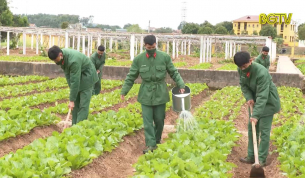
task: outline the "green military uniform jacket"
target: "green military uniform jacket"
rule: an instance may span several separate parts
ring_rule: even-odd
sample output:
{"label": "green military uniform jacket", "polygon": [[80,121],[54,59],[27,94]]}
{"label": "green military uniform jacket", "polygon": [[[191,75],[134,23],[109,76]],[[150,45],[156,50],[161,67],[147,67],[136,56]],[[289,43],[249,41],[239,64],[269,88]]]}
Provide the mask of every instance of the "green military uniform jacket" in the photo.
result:
{"label": "green military uniform jacket", "polygon": [[161,51],[156,50],[156,52],[152,55],[150,55],[146,52],[141,53],[134,59],[121,91],[121,95],[126,95],[132,87],[135,81],[140,74],[142,81],[138,96],[138,100],[141,104],[151,106],[163,104],[169,102],[170,100],[169,94],[165,80],[168,73],[172,79],[176,82],[177,85],[180,89],[185,88],[185,84],[178,71],[174,66],[172,62],[171,57],[167,54]]}
{"label": "green military uniform jacket", "polygon": [[265,58],[261,53],[255,60],[255,62],[261,64],[262,65],[269,70],[270,64],[270,57],[268,54]]}
{"label": "green military uniform jacket", "polygon": [[96,52],[92,54],[90,58],[90,59],[94,65],[96,70],[98,70],[101,72],[98,75],[98,76],[100,80],[102,76],[102,69],[105,63],[106,54],[105,51],[101,57],[100,58],[97,52]]}
{"label": "green military uniform jacket", "polygon": [[272,78],[268,71],[261,65],[253,62],[248,72],[241,71],[238,67],[238,72],[240,76],[240,84],[243,94],[247,101],[254,99],[255,104],[253,110],[252,117],[258,119],[258,120],[262,117],[272,115],[280,111],[280,100],[277,89],[275,85],[272,81]]}
{"label": "green military uniform jacket", "polygon": [[88,89],[94,85],[98,80],[98,77],[95,68],[93,64],[88,58],[87,56],[75,50],[64,48],[66,49],[62,49],[63,55],[63,63],[62,61],[61,67],[64,71],[67,82],[70,88],[70,101],[75,101],[79,92]]}

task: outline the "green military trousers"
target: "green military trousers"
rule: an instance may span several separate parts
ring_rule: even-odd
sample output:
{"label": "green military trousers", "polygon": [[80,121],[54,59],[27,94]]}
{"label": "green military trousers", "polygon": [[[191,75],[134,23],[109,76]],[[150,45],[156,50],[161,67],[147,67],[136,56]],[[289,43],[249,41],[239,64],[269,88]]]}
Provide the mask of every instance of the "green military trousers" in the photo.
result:
{"label": "green military trousers", "polygon": [[101,78],[99,78],[99,79],[95,84],[94,86],[92,95],[96,95],[100,94],[101,90]]}
{"label": "green military trousers", "polygon": [[90,88],[79,92],[76,99],[74,103],[75,105],[72,112],[72,125],[76,124],[81,121],[86,120],[88,117],[89,111],[89,107],[92,94],[93,87],[90,87]]}
{"label": "green military trousers", "polygon": [[153,106],[142,105],[142,113],[144,126],[144,130],[145,140],[146,146],[156,146],[156,144],[160,143],[163,130],[164,126],[165,114],[166,104],[164,104]]}
{"label": "green military trousers", "polygon": [[[258,152],[259,162],[261,163],[265,163],[268,155],[269,149],[270,136],[271,128],[273,117],[273,115],[269,115],[271,116],[266,116],[259,119],[256,126],[256,134],[258,146]],[[252,124],[249,118],[248,129],[248,158],[254,160],[254,150],[253,141],[252,128]],[[260,137],[260,141],[259,143],[259,139]]]}

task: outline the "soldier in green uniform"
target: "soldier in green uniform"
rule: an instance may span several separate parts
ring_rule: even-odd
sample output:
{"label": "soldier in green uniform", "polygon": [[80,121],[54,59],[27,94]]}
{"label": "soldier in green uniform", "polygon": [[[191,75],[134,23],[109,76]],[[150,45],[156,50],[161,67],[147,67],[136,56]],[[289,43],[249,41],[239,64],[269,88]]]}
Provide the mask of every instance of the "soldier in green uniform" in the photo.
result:
{"label": "soldier in green uniform", "polygon": [[98,77],[94,66],[92,62],[88,58],[88,57],[78,51],[70,49],[61,49],[57,46],[54,46],[49,49],[48,54],[49,58],[52,60],[64,70],[65,76],[70,89],[70,94],[69,101],[70,99],[69,107],[72,111],[72,123],[73,125],[88,118],[89,111],[89,106],[92,94],[94,84],[98,81]]}
{"label": "soldier in green uniform", "polygon": [[258,63],[262,65],[267,69],[269,70],[270,64],[270,56],[268,55],[269,51],[269,48],[266,46],[265,45],[262,49],[262,51],[260,55],[256,58],[254,62]]}
{"label": "soldier in green uniform", "polygon": [[96,82],[93,90],[93,94],[91,95],[98,95],[100,93],[101,89],[102,70],[102,69],[105,63],[106,55],[105,51],[105,47],[101,45],[100,47],[99,45],[97,52],[93,53],[90,59],[94,65],[99,78],[98,82]]}
{"label": "soldier in green uniform", "polygon": [[184,93],[185,84],[178,71],[173,64],[170,56],[162,51],[156,50],[156,37],[153,35],[149,35],[144,38],[144,42],[146,50],[147,51],[140,54],[136,57],[134,59],[129,72],[122,87],[121,94],[121,99],[124,100],[124,96],[129,92],[138,76],[140,75],[142,80],[140,90],[138,96],[138,102],[140,102],[142,107],[142,112],[144,125],[145,139],[146,144],[147,148],[143,152],[144,154],[157,148],[157,144],[160,144],[162,134],[164,125],[166,103],[170,101],[169,93],[167,87],[165,80],[168,73],[175,82],[180,89],[180,93]]}
{"label": "soldier in green uniform", "polygon": [[252,116],[249,116],[248,131],[248,155],[244,158],[240,158],[241,162],[250,164],[254,163],[254,152],[252,130],[252,126],[251,122],[256,123],[257,139],[259,139],[259,134],[261,139],[258,150],[259,161],[262,166],[266,166],[266,160],[268,155],[270,136],[272,122],[274,114],[279,112],[281,107],[280,100],[277,89],[275,85],[272,81],[272,78],[267,69],[261,65],[257,63],[250,61],[250,56],[248,52],[240,51],[242,52],[237,52],[234,56],[234,61],[238,68],[238,72],[240,76],[240,84],[242,92],[247,102],[248,106],[253,106],[253,111]]}

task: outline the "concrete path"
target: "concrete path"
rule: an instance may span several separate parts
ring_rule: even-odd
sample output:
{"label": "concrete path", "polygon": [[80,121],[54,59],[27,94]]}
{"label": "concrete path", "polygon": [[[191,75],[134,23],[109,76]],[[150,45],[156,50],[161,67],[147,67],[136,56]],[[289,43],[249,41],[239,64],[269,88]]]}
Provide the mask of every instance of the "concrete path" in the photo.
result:
{"label": "concrete path", "polygon": [[303,75],[302,73],[294,64],[290,59],[289,57],[285,56],[279,56],[279,59],[277,64],[277,68],[276,72],[278,73],[282,73],[297,74]]}

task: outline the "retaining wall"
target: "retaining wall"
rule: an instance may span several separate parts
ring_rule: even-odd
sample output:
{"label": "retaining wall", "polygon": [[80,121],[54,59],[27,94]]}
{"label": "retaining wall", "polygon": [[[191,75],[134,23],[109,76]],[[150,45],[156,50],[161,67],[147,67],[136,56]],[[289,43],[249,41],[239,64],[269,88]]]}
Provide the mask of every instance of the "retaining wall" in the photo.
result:
{"label": "retaining wall", "polygon": [[[181,75],[186,83],[206,83],[211,88],[218,89],[222,88],[226,86],[239,86],[239,76],[237,71],[229,71],[207,70],[200,70],[182,69],[178,69]],[[64,77],[64,73],[60,67],[52,63],[40,63],[18,62],[14,62],[0,61],[0,74],[13,75],[40,75],[47,76],[51,78],[59,77]],[[305,90],[304,79],[304,75],[294,74],[280,73],[270,72],[273,78],[273,82],[278,86],[285,86],[296,87]],[[124,80],[129,71],[129,67],[104,66],[103,71],[103,79],[113,79]],[[168,75],[166,81],[169,83],[174,83],[172,79]],[[135,82],[140,84],[141,80],[139,76]]]}

